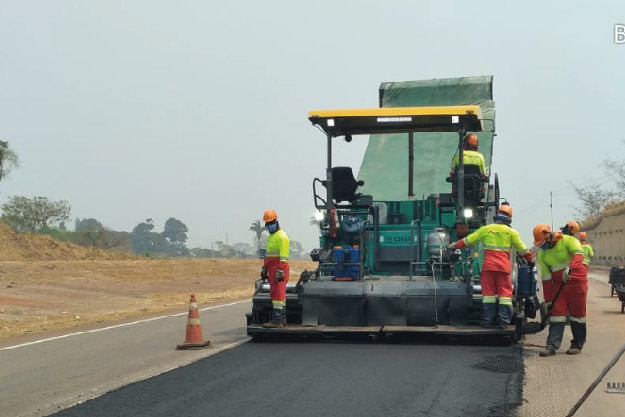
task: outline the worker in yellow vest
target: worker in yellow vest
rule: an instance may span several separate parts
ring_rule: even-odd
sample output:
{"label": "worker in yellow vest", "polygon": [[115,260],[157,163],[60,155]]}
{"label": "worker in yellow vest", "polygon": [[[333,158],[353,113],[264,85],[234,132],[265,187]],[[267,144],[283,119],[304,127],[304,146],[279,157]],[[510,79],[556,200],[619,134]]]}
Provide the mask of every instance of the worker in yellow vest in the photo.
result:
{"label": "worker in yellow vest", "polygon": [[[540,269],[543,286],[544,301],[552,304],[546,348],[540,352],[540,356],[545,357],[555,355],[561,344],[566,323],[567,313],[570,318],[573,338],[571,345],[566,353],[570,355],[580,354],[586,341],[586,301],[588,289],[586,269],[583,264],[584,254],[580,243],[575,237],[559,232],[553,233],[550,226],[545,224],[538,224],[533,228],[534,244],[540,249],[536,258]],[[562,287],[557,299],[553,299],[561,285]]]}
{"label": "worker in yellow vest", "polygon": [[463,239],[451,244],[449,249],[462,248],[482,242],[484,246],[484,258],[480,278],[482,289],[482,299],[483,313],[481,325],[485,328],[490,328],[498,317],[498,324],[501,329],[505,329],[510,324],[513,317],[513,309],[512,298],[513,292],[510,274],[512,269],[510,258],[510,252],[513,248],[528,261],[532,262],[532,256],[521,239],[517,231],[510,226],[512,218],[512,208],[507,204],[502,204],[499,208],[493,223],[483,226]]}
{"label": "worker in yellow vest", "polygon": [[590,262],[590,261],[594,256],[594,251],[592,247],[587,241],[587,233],[585,232],[579,232],[580,242],[585,255],[583,263],[586,267],[587,272],[588,270]]}
{"label": "worker in yellow vest", "polygon": [[263,323],[263,327],[268,328],[283,328],[286,324],[286,285],[289,279],[289,245],[290,241],[288,236],[279,226],[277,213],[271,209],[265,211],[263,217],[264,222],[269,235],[266,246],[266,251],[263,266],[261,270],[261,277],[269,281],[270,289],[270,296],[272,303],[272,315],[269,322]]}
{"label": "worker in yellow vest", "polygon": [[[486,176],[485,160],[483,155],[478,150],[478,138],[476,134],[470,133],[465,136],[463,147],[463,161],[464,165],[473,165],[478,166],[482,177],[485,178]],[[457,152],[452,159],[450,177],[454,177],[456,168],[459,164],[459,155]]]}

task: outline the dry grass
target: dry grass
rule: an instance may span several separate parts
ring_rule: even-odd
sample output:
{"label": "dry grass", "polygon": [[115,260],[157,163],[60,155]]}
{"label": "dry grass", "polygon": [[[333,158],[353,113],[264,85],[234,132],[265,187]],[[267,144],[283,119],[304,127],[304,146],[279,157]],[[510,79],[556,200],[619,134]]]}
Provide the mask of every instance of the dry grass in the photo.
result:
{"label": "dry grass", "polygon": [[[200,305],[249,298],[252,294],[263,261],[256,259],[153,259],[137,257],[131,254],[98,250],[57,242],[47,236],[15,234],[0,223],[0,340],[18,337],[25,334],[73,328],[95,323],[107,322],[172,310],[184,310],[188,304],[190,294],[195,294]],[[297,279],[303,269],[314,269],[315,263],[294,260],[291,264],[291,279]]]}
{"label": "dry grass", "polygon": [[625,201],[621,201],[607,205],[601,215],[597,216],[591,216],[584,219],[580,226],[580,230],[585,231],[591,230],[599,225],[603,218],[613,216],[617,216],[625,213]]}

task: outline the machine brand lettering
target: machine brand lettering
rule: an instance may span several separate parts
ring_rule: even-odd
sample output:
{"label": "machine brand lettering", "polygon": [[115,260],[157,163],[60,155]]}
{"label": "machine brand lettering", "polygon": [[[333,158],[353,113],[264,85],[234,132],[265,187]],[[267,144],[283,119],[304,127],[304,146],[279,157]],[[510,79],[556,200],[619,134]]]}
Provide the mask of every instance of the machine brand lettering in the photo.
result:
{"label": "machine brand lettering", "polygon": [[614,43],[617,44],[625,44],[625,24],[615,24],[614,29]]}

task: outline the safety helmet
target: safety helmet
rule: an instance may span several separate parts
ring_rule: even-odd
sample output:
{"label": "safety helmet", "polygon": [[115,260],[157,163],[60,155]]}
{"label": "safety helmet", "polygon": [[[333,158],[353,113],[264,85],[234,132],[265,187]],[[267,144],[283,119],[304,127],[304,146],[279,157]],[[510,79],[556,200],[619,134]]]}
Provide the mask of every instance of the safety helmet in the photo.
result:
{"label": "safety helmet", "polygon": [[570,233],[568,234],[574,235],[579,232],[580,228],[579,224],[575,221],[568,220],[566,224],[561,230],[566,233]]}
{"label": "safety helmet", "polygon": [[587,233],[585,232],[580,232],[579,235],[580,240],[586,240],[587,238]]}
{"label": "safety helmet", "polygon": [[499,207],[498,212],[498,213],[502,213],[506,214],[509,218],[513,218],[512,217],[513,212],[511,206],[508,204],[503,204]]}
{"label": "safety helmet", "polygon": [[472,133],[468,134],[467,134],[464,139],[464,144],[468,146],[478,147],[478,138],[476,134]]}
{"label": "safety helmet", "polygon": [[533,228],[534,244],[536,246],[540,246],[545,243],[548,238],[551,231],[551,227],[546,224],[538,224]]}
{"label": "safety helmet", "polygon": [[266,210],[263,215],[263,221],[266,223],[274,221],[278,218],[276,211],[272,209],[268,209],[270,210]]}

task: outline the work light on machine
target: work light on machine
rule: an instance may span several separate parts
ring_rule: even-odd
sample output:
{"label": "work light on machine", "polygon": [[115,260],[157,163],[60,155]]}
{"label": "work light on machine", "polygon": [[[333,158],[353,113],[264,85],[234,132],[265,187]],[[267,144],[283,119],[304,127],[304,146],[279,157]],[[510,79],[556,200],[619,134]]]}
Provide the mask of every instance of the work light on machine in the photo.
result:
{"label": "work light on machine", "polygon": [[473,210],[470,208],[465,208],[464,211],[464,217],[467,219],[471,218],[473,215]]}
{"label": "work light on machine", "polygon": [[323,212],[321,211],[317,211],[314,216],[317,221],[321,222],[324,218],[325,217]]}

